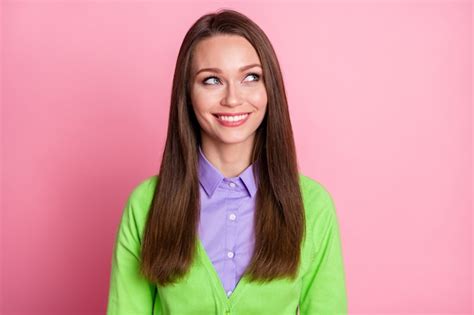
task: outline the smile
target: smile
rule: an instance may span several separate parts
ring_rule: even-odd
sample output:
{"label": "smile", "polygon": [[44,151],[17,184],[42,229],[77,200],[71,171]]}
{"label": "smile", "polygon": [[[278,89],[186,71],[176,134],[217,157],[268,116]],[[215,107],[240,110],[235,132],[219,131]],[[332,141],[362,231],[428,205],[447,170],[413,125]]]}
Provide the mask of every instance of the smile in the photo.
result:
{"label": "smile", "polygon": [[214,116],[221,125],[228,127],[234,127],[239,126],[245,123],[250,115],[252,113],[241,113],[243,114],[233,115],[227,115],[213,114]]}

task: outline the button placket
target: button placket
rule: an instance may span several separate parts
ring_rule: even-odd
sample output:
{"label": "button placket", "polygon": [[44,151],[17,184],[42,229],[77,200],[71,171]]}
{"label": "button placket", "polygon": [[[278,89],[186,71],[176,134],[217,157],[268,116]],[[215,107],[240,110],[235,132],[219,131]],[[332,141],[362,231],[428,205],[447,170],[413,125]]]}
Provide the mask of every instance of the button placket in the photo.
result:
{"label": "button placket", "polygon": [[238,211],[243,201],[245,191],[243,191],[240,182],[236,183],[233,179],[225,179],[228,192],[227,197],[229,201],[231,197],[234,202],[226,202],[226,218],[225,222],[226,244],[225,252],[226,258],[226,263],[224,264],[226,271],[229,276],[226,280],[226,284],[225,286],[227,297],[230,297],[236,286],[237,282],[236,275],[237,271],[236,260],[236,249],[235,247],[237,243],[237,219]]}
{"label": "button placket", "polygon": [[[229,202],[225,201],[227,206],[225,210],[226,211],[225,218],[225,240],[226,238],[225,247],[226,253],[225,253],[227,261],[224,265],[225,266],[226,278],[224,287],[225,287],[228,298],[235,287],[235,276],[230,276],[235,274],[236,270],[235,259],[235,250],[236,242],[235,225],[235,221],[234,223],[236,217],[235,212],[239,206],[233,202]],[[237,186],[234,182],[230,181],[226,184],[228,188],[227,200],[236,200],[239,192]]]}

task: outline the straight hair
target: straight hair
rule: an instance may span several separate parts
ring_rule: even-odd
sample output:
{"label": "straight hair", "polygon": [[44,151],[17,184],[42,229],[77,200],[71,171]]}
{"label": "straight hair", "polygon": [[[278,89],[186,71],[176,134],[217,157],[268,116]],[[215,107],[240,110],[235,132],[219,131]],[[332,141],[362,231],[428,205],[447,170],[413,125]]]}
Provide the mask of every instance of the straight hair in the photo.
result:
{"label": "straight hair", "polygon": [[257,128],[251,156],[257,189],[254,218],[255,244],[251,259],[244,273],[252,281],[266,282],[276,278],[295,278],[300,264],[301,246],[305,231],[305,220],[295,147],[284,84],[276,54],[268,38],[259,26],[246,16],[234,10],[223,9],[213,13],[203,15],[191,27],[186,34],[180,48],[174,73],[166,142],[153,197],[147,217],[141,247],[140,273],[152,283],[166,285],[181,279],[190,268],[197,250],[200,203],[200,196],[198,172],[198,147],[201,143],[200,128],[192,107],[190,96],[190,78],[194,48],[199,41],[217,35],[233,35],[245,37],[255,49],[261,61],[264,81],[268,99],[267,110],[261,124]]}

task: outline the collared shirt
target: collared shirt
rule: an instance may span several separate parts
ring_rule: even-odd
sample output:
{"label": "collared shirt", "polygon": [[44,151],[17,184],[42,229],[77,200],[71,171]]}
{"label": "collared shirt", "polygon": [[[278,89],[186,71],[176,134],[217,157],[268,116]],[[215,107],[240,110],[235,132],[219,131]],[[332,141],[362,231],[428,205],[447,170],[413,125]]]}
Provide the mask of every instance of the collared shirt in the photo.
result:
{"label": "collared shirt", "polygon": [[[201,241],[197,242],[197,252],[187,274],[175,283],[163,286],[155,283],[151,283],[140,274],[140,252],[143,235],[156,186],[160,179],[156,174],[140,182],[130,194],[122,213],[121,221],[117,231],[114,251],[112,256],[107,315],[153,314],[158,315],[203,315],[216,314],[239,315],[257,314],[262,315],[294,315],[298,312],[302,315],[327,314],[336,315],[344,315],[348,314],[344,264],[339,227],[335,205],[331,195],[323,185],[309,177],[299,173],[299,180],[304,206],[306,235],[301,246],[301,264],[294,279],[278,278],[264,283],[252,281],[244,274],[229,297],[225,292],[220,279],[203,246]],[[228,257],[225,262],[231,261]],[[239,257],[238,251],[235,257]]]}
{"label": "collared shirt", "polygon": [[257,189],[253,171],[253,165],[249,166],[237,176],[226,178],[207,158],[199,146],[199,174],[201,203],[200,208],[199,237],[213,266],[221,281],[226,294],[230,296],[240,279],[251,258],[255,242],[253,229],[255,205],[255,200]]}

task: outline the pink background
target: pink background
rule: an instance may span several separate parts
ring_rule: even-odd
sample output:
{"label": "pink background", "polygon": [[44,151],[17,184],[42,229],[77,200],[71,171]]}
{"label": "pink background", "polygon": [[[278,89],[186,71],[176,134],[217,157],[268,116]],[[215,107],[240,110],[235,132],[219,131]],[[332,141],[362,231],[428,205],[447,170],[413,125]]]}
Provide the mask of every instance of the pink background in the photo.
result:
{"label": "pink background", "polygon": [[341,230],[347,278],[349,312],[355,314],[473,314],[472,281],[472,9],[470,1],[351,1],[300,3],[251,1],[227,2],[71,1],[2,1],[2,175],[1,280],[2,314],[104,314],[107,300],[112,249],[124,202],[135,185],[158,170],[166,133],[172,77],[178,50],[187,28],[201,15],[224,7],[237,9],[256,21],[270,37],[280,60],[287,89],[301,171],[325,185],[335,199]]}

